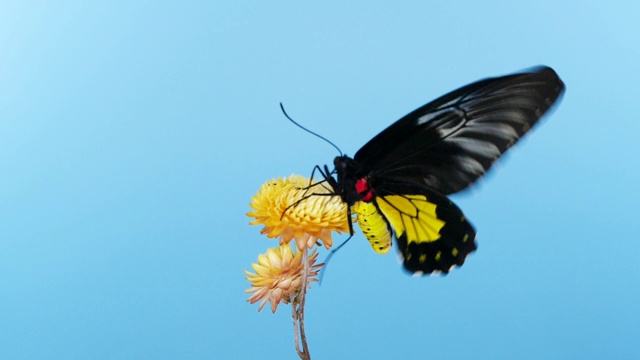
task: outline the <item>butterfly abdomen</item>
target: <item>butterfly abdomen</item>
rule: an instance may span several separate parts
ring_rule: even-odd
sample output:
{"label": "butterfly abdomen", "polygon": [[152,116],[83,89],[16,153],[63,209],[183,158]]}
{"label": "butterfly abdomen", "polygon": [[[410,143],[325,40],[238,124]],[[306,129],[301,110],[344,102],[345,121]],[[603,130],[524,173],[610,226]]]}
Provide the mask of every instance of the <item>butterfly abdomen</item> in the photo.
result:
{"label": "butterfly abdomen", "polygon": [[357,221],[363,233],[371,245],[375,252],[382,254],[386,254],[392,246],[392,231],[389,226],[389,225],[375,204],[371,202],[358,201],[354,206],[353,210],[357,215]]}

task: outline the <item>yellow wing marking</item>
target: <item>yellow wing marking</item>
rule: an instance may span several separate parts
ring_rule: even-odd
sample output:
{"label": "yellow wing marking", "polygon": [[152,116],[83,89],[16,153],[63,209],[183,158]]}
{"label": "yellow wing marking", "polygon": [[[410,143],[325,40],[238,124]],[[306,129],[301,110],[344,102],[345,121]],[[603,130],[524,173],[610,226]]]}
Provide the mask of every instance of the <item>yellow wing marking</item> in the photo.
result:
{"label": "yellow wing marking", "polygon": [[370,243],[374,250],[378,253],[384,254],[388,252],[392,244],[392,235],[387,223],[374,204],[359,201],[353,207],[354,212],[357,214],[357,219],[360,227],[367,239]]}
{"label": "yellow wing marking", "polygon": [[425,195],[391,195],[377,197],[376,201],[380,210],[384,216],[390,223],[398,238],[406,234],[407,243],[415,242],[419,243],[424,242],[432,242],[437,240],[442,236],[438,233],[446,223],[436,216],[436,204],[430,203]]}

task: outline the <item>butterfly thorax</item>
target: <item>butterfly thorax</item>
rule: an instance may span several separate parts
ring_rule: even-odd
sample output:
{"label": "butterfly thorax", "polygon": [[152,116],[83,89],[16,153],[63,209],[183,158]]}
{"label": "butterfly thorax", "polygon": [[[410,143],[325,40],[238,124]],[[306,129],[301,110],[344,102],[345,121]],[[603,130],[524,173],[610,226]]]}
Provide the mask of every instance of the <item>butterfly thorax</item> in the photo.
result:
{"label": "butterfly thorax", "polygon": [[359,163],[353,159],[345,155],[334,158],[334,164],[337,175],[337,182],[333,186],[333,190],[340,195],[342,200],[350,206],[352,206],[358,201],[363,201],[367,202],[372,200],[374,196],[374,190],[368,183],[366,175],[360,168]]}

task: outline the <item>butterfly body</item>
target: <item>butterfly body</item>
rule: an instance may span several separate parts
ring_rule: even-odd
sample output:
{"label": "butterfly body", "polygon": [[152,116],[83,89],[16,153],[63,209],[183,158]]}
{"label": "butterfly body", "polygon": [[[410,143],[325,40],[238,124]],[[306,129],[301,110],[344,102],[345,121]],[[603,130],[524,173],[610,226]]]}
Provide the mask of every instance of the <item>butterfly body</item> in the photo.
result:
{"label": "butterfly body", "polygon": [[343,155],[334,158],[334,172],[329,172],[325,165],[323,175],[335,194],[341,198],[357,216],[360,227],[376,252],[385,253],[391,248],[392,237],[396,238],[405,269],[417,274],[448,273],[453,267],[462,265],[468,254],[476,250],[475,231],[462,212],[447,196],[465,189],[483,175],[501,155],[529,131],[564,92],[564,85],[553,69],[546,67],[539,67],[527,72],[482,80],[453,91],[411,112],[377,135],[360,149],[353,158]]}

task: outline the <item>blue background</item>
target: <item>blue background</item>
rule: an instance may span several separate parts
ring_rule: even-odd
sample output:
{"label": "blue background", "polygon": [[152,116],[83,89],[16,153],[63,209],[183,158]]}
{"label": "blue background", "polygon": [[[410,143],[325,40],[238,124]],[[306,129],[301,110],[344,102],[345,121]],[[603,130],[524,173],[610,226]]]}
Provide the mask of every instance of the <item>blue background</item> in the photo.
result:
{"label": "blue background", "polygon": [[501,75],[543,63],[555,68],[567,85],[567,93],[556,111],[499,162],[498,166],[470,192],[452,197],[478,229],[479,250],[447,277],[414,278],[404,274],[394,255],[377,256],[360,233],[333,258],[321,287],[310,290],[307,306],[307,333],[313,359],[457,358],[462,359],[640,359],[640,319],[638,214],[640,170],[638,163],[639,7],[632,1],[488,2],[405,1],[303,2],[233,1],[171,2],[153,1],[2,1],[0,20],[0,359],[295,359],[289,307],[280,307],[275,315],[246,303],[244,269],[275,243],[247,224],[250,198],[265,180],[294,173],[308,176],[314,164],[331,164],[336,150],[288,123],[277,107],[281,100],[295,119],[329,138],[351,156],[370,138],[407,112],[457,87],[484,77]]}

